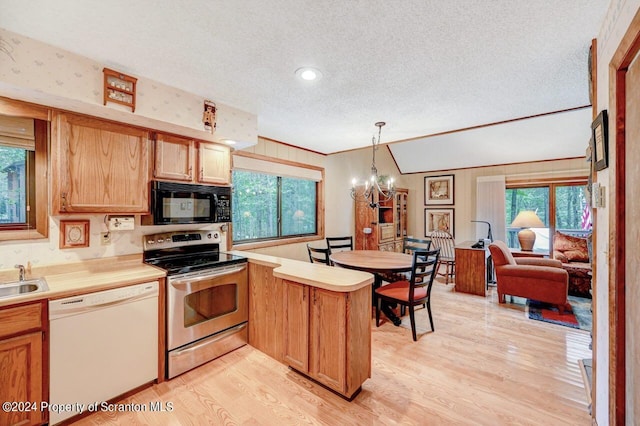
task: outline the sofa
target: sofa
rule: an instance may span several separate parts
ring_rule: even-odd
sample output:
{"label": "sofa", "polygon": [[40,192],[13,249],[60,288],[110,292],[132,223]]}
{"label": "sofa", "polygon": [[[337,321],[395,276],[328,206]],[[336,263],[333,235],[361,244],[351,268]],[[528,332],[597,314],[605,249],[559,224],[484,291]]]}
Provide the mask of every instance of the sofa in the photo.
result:
{"label": "sofa", "polygon": [[591,298],[591,270],[592,272],[590,249],[590,235],[586,238],[578,237],[555,231],[553,242],[553,259],[559,260],[562,264],[562,267],[569,273],[569,294],[575,296]]}
{"label": "sofa", "polygon": [[516,296],[531,299],[556,305],[560,314],[564,312],[568,302],[568,272],[562,268],[561,262],[553,259],[524,257],[514,258],[506,244],[501,241],[494,241],[489,247],[494,265],[497,284],[498,302],[505,303],[505,295]]}

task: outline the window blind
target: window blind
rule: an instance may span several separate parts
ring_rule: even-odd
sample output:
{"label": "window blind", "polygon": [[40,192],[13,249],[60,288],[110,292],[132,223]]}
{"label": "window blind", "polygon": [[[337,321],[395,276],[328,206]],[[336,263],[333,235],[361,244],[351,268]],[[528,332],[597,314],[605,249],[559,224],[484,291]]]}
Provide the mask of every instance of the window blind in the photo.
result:
{"label": "window blind", "polygon": [[317,182],[322,181],[322,171],[318,169],[299,166],[249,157],[234,155],[233,160],[233,167],[234,169],[251,171],[280,176],[298,178],[312,180]]}

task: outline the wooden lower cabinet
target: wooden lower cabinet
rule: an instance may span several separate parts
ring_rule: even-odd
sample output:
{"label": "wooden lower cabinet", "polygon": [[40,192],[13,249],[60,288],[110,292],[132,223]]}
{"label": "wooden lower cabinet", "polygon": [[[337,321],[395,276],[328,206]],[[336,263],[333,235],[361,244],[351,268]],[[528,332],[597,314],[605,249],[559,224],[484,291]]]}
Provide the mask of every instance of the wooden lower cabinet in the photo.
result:
{"label": "wooden lower cabinet", "polygon": [[[46,387],[43,383],[44,375],[45,349],[43,329],[45,325],[42,320],[46,315],[46,302],[39,302],[30,304],[0,309],[0,401],[4,403],[8,402],[16,404],[10,410],[0,409],[0,425],[37,425],[45,423],[47,419],[46,411],[40,411],[42,401],[46,400]],[[27,407],[26,403],[33,404]]]}
{"label": "wooden lower cabinet", "polygon": [[353,397],[371,373],[371,290],[368,286],[352,292],[335,292],[290,281],[283,279],[284,291],[283,303],[284,319],[284,362],[288,365],[348,398]]}
{"label": "wooden lower cabinet", "polygon": [[284,362],[294,368],[305,373],[309,371],[309,344],[310,340],[309,331],[310,315],[309,298],[310,288],[305,285],[289,281],[284,281],[284,304],[283,308],[286,331],[284,335]]}
{"label": "wooden lower cabinet", "polygon": [[282,308],[283,292],[282,279],[273,276],[273,267],[249,262],[249,323],[248,337],[250,345],[280,362],[283,362],[283,337],[282,329],[284,313]]}

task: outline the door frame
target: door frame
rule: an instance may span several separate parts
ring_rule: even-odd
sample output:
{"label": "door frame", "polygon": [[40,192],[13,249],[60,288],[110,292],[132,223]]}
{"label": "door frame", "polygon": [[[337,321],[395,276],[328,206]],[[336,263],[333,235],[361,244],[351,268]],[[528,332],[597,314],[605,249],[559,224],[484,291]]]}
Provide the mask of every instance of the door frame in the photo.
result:
{"label": "door frame", "polygon": [[625,262],[626,258],[625,243],[626,239],[625,216],[626,165],[625,161],[626,147],[625,133],[626,127],[626,73],[630,64],[640,51],[640,10],[634,17],[616,50],[610,63],[609,104],[613,110],[609,120],[614,120],[614,126],[608,126],[615,131],[615,170],[612,197],[610,201],[614,213],[609,217],[610,232],[615,237],[609,241],[609,253],[614,253],[613,259],[609,258],[609,357],[610,361],[609,372],[609,417],[611,425],[625,425],[626,415],[625,330],[626,301],[625,296]]}

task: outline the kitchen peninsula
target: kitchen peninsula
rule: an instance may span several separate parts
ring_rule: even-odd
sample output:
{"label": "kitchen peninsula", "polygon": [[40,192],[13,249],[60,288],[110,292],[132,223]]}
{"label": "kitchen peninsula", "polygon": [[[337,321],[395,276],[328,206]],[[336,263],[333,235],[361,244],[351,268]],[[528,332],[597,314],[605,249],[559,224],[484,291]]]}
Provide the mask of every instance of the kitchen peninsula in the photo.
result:
{"label": "kitchen peninsula", "polygon": [[229,253],[248,257],[249,261],[249,344],[279,361],[349,399],[356,396],[363,382],[371,376],[371,294],[372,274],[283,258],[242,251],[233,251]]}

